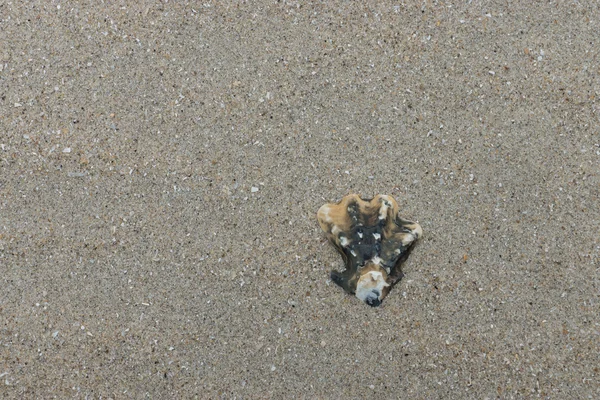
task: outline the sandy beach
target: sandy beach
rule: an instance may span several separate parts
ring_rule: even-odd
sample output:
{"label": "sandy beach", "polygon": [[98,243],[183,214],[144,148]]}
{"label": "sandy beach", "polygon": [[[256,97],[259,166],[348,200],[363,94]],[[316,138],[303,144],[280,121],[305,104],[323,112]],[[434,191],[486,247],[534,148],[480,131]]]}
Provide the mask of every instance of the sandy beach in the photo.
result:
{"label": "sandy beach", "polygon": [[[600,10],[594,2],[365,2],[232,1],[228,2],[39,2],[0,3],[0,397],[4,399],[394,399],[600,399]],[[404,276],[379,307],[372,309],[331,282],[328,273],[344,264],[317,224],[317,209],[350,193],[392,195],[399,203],[401,216],[421,224],[424,234],[403,266]]]}

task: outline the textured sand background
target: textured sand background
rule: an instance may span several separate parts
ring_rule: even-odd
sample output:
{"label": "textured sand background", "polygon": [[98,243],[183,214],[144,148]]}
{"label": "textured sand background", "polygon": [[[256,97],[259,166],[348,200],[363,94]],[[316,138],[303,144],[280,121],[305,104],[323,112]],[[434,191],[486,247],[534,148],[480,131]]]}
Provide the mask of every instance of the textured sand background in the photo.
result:
{"label": "textured sand background", "polygon": [[[563,1],[540,4],[474,1],[371,4],[268,2],[130,4],[126,3],[1,2],[0,6],[0,398],[369,398],[600,398],[600,282],[600,132],[600,12],[595,3]],[[420,221],[426,234],[404,266],[405,276],[378,309],[371,309],[329,282],[327,273],[343,264],[320,230],[314,214],[321,205],[350,193],[394,195],[401,205],[401,216]]]}

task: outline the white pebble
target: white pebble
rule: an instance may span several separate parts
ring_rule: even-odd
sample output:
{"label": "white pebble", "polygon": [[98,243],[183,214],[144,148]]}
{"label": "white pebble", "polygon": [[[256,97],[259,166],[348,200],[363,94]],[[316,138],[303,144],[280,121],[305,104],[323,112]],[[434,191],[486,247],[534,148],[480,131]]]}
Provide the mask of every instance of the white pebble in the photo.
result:
{"label": "white pebble", "polygon": [[64,148],[62,152],[65,153],[69,153],[71,152],[71,148],[69,147],[65,148]]}
{"label": "white pebble", "polygon": [[254,193],[258,192],[259,190],[259,188],[257,187],[251,187],[251,192]]}

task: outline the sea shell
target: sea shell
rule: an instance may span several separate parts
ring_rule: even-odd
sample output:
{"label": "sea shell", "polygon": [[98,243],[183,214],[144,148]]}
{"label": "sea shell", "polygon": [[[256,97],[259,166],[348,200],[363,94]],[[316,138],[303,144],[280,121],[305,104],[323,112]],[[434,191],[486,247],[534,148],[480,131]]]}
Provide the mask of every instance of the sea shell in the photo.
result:
{"label": "sea shell", "polygon": [[398,205],[395,199],[387,195],[377,195],[373,199],[363,200],[356,194],[346,195],[338,204],[329,203],[322,206],[317,213],[317,220],[330,241],[343,257],[346,268],[343,272],[331,271],[331,279],[349,293],[354,295],[371,306],[379,306],[390,290],[403,276],[400,265],[408,256],[416,240],[422,236],[422,227],[417,223],[402,219],[398,214]]}

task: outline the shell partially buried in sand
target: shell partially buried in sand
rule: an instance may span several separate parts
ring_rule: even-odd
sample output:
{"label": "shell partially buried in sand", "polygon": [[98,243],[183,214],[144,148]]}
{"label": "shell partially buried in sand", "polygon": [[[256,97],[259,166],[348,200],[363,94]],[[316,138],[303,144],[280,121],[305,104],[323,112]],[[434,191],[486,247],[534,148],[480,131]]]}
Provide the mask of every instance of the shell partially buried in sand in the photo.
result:
{"label": "shell partially buried in sand", "polygon": [[402,219],[398,214],[398,203],[389,195],[378,195],[369,200],[362,200],[358,194],[346,195],[338,204],[329,203],[322,206],[317,213],[319,224],[330,240],[343,257],[346,268],[343,272],[331,271],[331,279],[349,293],[354,295],[371,306],[378,306],[387,295],[393,285],[399,281],[403,275],[399,266],[407,257],[415,241],[422,236],[422,227],[417,223]]}

